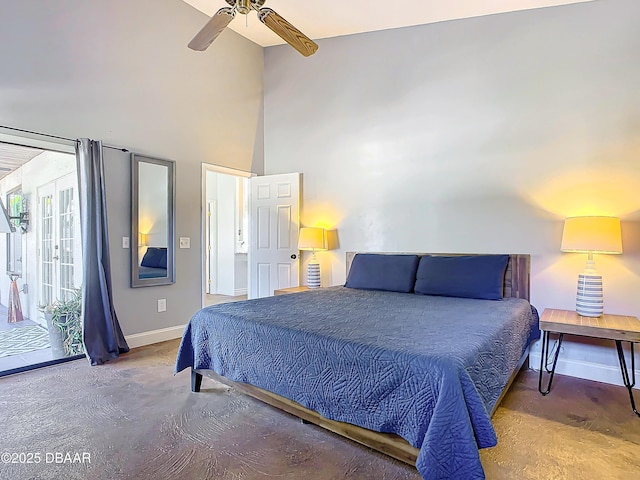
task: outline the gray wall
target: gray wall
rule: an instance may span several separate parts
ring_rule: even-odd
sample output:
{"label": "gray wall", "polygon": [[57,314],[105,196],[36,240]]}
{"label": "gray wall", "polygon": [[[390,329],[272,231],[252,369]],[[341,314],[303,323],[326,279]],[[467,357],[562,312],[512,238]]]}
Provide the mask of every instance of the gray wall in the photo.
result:
{"label": "gray wall", "polygon": [[[43,1],[1,1],[2,25],[0,32],[0,124],[74,138],[88,137],[150,156],[175,160],[177,188],[176,237],[191,236],[191,250],[176,249],[176,284],[171,286],[129,289],[129,250],[121,249],[121,238],[130,234],[129,204],[130,194],[129,157],[109,149],[105,154],[111,254],[116,308],[125,334],[133,334],[185,324],[201,304],[201,163],[205,162],[248,171],[261,171],[262,137],[262,99],[263,49],[230,30],[223,33],[206,53],[193,52],[185,46],[209,18],[179,0],[117,0],[101,1],[69,0]],[[167,298],[167,313],[157,313],[158,298]]]}
{"label": "gray wall", "polygon": [[[336,228],[341,249],[318,254],[325,286],[344,282],[344,253],[349,250],[384,251],[479,252],[531,253],[532,257],[532,301],[540,310],[549,307],[574,309],[577,274],[584,268],[585,256],[559,252],[564,217],[573,215],[604,214],[623,217],[624,256],[596,256],[597,267],[604,274],[606,311],[640,316],[640,77],[640,1],[610,0],[505,14],[322,40],[317,54],[305,60],[284,45],[265,49],[265,173],[300,171],[304,174],[302,225]],[[562,371],[585,375],[583,365],[601,379],[620,380],[615,351],[611,346],[566,344]]]}

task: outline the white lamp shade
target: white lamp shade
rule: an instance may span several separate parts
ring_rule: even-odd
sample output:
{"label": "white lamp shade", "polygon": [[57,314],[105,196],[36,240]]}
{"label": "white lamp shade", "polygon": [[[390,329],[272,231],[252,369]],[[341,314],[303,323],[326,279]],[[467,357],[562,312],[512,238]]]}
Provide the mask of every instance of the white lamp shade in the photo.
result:
{"label": "white lamp shade", "polygon": [[298,249],[303,250],[327,250],[326,244],[325,231],[323,228],[311,227],[301,227],[299,233]]}
{"label": "white lamp shade", "polygon": [[615,217],[595,216],[588,216],[584,217],[570,217],[565,219],[561,247],[561,251],[566,252],[591,252],[615,254],[620,254],[623,252],[622,245],[620,219]]}

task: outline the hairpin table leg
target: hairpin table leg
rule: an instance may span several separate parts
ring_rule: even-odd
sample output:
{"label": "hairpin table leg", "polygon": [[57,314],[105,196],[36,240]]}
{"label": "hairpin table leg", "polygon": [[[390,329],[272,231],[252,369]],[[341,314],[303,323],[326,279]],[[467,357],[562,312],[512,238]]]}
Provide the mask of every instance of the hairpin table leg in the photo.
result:
{"label": "hairpin table leg", "polygon": [[[563,339],[564,334],[560,334],[559,337],[555,354],[551,370],[548,370],[548,362],[547,358],[549,351],[549,331],[543,331],[542,347],[539,376],[538,389],[543,396],[548,394],[550,391],[554,375],[559,354]],[[543,392],[542,385],[543,371],[545,370],[550,373],[548,384],[545,390]]]}
{"label": "hairpin table leg", "polygon": [[633,342],[629,342],[631,351],[631,377],[627,368],[627,367],[623,349],[622,348],[622,341],[616,339],[616,344],[621,371],[624,385],[627,387],[633,412],[637,415],[640,416],[635,404],[633,392],[633,388],[635,385],[635,367],[634,344]]}

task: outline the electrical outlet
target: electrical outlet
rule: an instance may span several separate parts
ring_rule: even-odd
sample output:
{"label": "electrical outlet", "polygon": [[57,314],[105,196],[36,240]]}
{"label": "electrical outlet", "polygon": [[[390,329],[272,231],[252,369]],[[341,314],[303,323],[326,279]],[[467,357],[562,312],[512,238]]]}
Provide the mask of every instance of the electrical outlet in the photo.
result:
{"label": "electrical outlet", "polygon": [[179,247],[182,249],[189,249],[190,247],[190,237],[180,237],[179,240]]}
{"label": "electrical outlet", "polygon": [[159,299],[157,302],[157,306],[158,312],[165,312],[166,310],[166,299]]}
{"label": "electrical outlet", "polygon": [[130,238],[125,236],[123,237],[122,238],[122,247],[123,249],[127,249],[130,248]]}

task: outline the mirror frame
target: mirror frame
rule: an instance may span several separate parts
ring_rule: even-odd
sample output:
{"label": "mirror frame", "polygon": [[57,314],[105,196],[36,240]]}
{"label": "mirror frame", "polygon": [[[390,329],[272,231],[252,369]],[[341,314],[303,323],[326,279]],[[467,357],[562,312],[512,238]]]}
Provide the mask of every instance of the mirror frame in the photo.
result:
{"label": "mirror frame", "polygon": [[[131,158],[131,235],[130,244],[131,278],[130,287],[143,287],[175,284],[175,161],[160,159],[132,153]],[[138,226],[139,208],[139,163],[149,163],[167,167],[168,171],[167,191],[168,193],[167,224],[167,277],[139,279],[139,230]]]}

